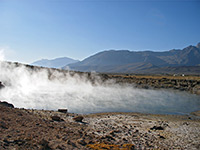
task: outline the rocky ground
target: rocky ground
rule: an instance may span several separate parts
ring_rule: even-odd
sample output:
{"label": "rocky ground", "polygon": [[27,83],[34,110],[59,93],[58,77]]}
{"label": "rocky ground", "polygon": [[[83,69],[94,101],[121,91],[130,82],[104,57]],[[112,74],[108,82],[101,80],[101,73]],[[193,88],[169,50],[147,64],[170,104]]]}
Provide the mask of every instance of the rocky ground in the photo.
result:
{"label": "rocky ground", "polygon": [[105,113],[82,115],[63,112],[43,110],[33,110],[13,108],[13,106],[6,103],[0,103],[0,150],[9,149],[14,150],[33,149],[48,150],[55,149],[60,150],[77,149],[90,149],[99,150],[108,149],[121,150],[144,149],[200,149],[200,118],[198,117],[199,113],[196,111],[195,115],[187,116],[165,115],[158,115],[134,113]]}
{"label": "rocky ground", "polygon": [[169,75],[128,75],[119,75],[109,74],[108,73],[107,78],[112,79],[116,81],[116,83],[125,83],[134,84],[139,88],[149,88],[162,89],[160,88],[167,89],[171,89],[175,90],[186,91],[195,94],[200,95],[200,76],[187,76],[175,75],[177,76]]}

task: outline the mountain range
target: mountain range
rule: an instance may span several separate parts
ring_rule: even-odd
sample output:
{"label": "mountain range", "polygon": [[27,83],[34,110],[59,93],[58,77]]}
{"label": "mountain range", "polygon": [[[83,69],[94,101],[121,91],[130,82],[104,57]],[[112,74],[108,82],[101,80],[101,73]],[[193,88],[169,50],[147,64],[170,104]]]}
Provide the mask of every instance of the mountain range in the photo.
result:
{"label": "mountain range", "polygon": [[118,50],[109,50],[100,52],[85,59],[80,61],[65,57],[51,60],[44,59],[36,62],[32,63],[32,65],[37,65],[46,67],[68,69],[70,68],[70,70],[87,72],[94,71],[104,73],[132,73],[153,74],[157,74],[162,73],[166,74],[168,73],[172,74],[177,73],[200,74],[200,43],[198,43],[196,47],[191,45],[183,49],[174,49],[167,51],[160,52],[150,51],[140,51]]}
{"label": "mountain range", "polygon": [[175,49],[167,51],[162,52],[146,51],[138,51],[118,50],[114,50],[104,51],[96,54],[87,58],[82,61],[65,66],[64,68],[68,66],[71,70],[82,71],[87,72],[92,71],[108,73],[152,73],[156,72],[159,73],[167,72],[176,73],[176,69],[178,71],[177,73],[191,72],[196,71],[194,72],[200,73],[200,43],[195,46],[189,46],[181,50],[179,49]]}
{"label": "mountain range", "polygon": [[67,65],[73,63],[79,62],[80,61],[76,60],[66,57],[59,57],[61,58],[51,59],[52,60],[45,59],[39,60],[32,63],[31,65],[46,67],[51,68],[61,68],[65,65]]}

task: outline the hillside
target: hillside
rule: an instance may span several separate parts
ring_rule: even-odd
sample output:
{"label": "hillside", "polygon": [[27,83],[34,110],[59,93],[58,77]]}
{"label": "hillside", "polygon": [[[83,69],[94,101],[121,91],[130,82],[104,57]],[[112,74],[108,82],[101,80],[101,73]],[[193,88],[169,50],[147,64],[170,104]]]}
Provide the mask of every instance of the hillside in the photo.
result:
{"label": "hillside", "polygon": [[[175,50],[175,49],[163,52],[145,51],[138,51],[118,50],[120,51],[114,50],[104,51],[96,54],[87,58],[82,61],[72,64],[67,65],[62,68],[70,67],[70,69],[80,71],[86,71],[84,72],[92,71],[110,73],[155,73],[153,72],[159,73],[168,72],[168,69],[170,72],[177,73],[184,73],[186,69],[185,68],[185,67],[189,68],[190,73],[194,71],[194,74],[198,74],[200,71],[200,43],[196,46],[189,46],[181,50]],[[191,68],[189,67],[192,66]],[[178,72],[175,71],[177,70]]]}
{"label": "hillside", "polygon": [[60,68],[64,66],[64,65],[68,65],[69,64],[78,62],[78,60],[76,60],[66,57],[59,57],[61,58],[51,59],[52,60],[45,59],[39,60],[32,63],[31,65],[42,66],[42,67],[55,68]]}

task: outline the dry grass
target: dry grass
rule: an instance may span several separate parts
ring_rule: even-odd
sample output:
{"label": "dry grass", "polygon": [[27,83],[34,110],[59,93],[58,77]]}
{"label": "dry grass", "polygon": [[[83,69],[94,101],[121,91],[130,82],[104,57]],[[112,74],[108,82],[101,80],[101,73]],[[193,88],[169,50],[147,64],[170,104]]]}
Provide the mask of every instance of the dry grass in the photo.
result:
{"label": "dry grass", "polygon": [[162,75],[108,75],[111,77],[115,77],[130,78],[134,78],[139,79],[144,78],[151,79],[149,78],[154,79],[162,79],[164,78],[169,79],[184,80],[195,80],[200,81],[200,76],[178,76]]}
{"label": "dry grass", "polygon": [[95,150],[133,150],[134,149],[134,145],[132,144],[123,144],[122,146],[118,145],[110,144],[100,143],[96,143],[94,144],[90,144],[86,146],[89,148]]}

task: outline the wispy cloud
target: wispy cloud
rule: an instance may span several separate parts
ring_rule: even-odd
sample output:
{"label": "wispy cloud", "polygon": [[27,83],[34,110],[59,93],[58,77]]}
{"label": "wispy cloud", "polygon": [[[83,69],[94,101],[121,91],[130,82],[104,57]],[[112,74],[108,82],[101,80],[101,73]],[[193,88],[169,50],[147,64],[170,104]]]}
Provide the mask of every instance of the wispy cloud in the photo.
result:
{"label": "wispy cloud", "polygon": [[165,16],[160,10],[156,9],[151,9],[148,14],[150,21],[158,25],[165,25],[166,23],[166,17]]}

